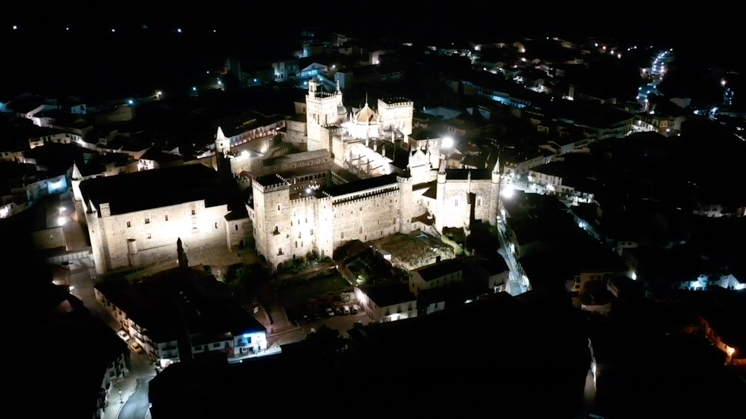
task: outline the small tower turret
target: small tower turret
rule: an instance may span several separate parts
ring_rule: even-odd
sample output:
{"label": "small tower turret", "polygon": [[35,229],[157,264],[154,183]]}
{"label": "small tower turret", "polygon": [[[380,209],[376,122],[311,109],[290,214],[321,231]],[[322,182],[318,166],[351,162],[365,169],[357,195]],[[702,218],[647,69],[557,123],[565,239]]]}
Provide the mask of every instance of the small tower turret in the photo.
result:
{"label": "small tower turret", "polygon": [[491,172],[491,180],[489,204],[489,223],[492,227],[496,225],[500,206],[500,187],[501,179],[499,163],[499,158]]}

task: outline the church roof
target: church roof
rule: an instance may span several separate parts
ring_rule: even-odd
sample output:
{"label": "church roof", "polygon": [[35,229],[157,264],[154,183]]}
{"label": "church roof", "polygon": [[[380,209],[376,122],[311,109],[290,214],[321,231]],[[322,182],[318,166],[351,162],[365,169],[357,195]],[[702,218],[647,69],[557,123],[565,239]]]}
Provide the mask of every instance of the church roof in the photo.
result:
{"label": "church roof", "polygon": [[370,123],[377,122],[378,115],[372,110],[367,104],[355,115],[355,121],[363,123],[372,122]]}
{"label": "church roof", "polygon": [[225,204],[227,200],[217,172],[201,164],[195,164],[139,172],[84,180],[80,185],[81,192],[86,203],[92,201],[98,211],[101,203],[109,203],[111,215],[117,215],[191,202],[195,201],[204,200],[207,207]]}

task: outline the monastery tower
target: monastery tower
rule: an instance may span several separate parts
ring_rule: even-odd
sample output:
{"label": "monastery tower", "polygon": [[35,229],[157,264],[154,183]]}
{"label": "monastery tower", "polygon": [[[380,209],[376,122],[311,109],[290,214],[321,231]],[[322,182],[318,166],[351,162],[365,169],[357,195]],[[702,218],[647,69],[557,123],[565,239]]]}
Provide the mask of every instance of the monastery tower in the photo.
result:
{"label": "monastery tower", "polygon": [[339,116],[339,110],[342,105],[342,94],[338,86],[336,91],[332,93],[321,91],[318,84],[315,80],[310,80],[308,92],[306,96],[306,119],[308,143],[308,151],[325,149],[331,151],[331,147],[328,143],[324,144],[321,133],[323,126],[338,122]]}

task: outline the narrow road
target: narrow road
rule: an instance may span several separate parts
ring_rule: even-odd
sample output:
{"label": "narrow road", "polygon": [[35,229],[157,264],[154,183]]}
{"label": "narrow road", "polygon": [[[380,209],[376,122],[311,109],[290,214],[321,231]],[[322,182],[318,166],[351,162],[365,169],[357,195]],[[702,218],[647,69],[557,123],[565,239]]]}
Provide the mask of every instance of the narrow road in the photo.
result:
{"label": "narrow road", "polygon": [[133,394],[126,401],[119,412],[118,419],[144,419],[148,416],[150,404],[148,397],[149,381],[146,381],[139,385]]}

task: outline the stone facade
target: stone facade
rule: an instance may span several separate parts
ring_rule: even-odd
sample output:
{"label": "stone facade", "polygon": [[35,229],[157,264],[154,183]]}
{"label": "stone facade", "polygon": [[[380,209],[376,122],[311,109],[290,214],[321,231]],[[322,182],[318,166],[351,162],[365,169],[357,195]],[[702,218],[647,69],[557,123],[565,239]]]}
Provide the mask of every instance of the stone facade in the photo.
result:
{"label": "stone facade", "polygon": [[335,249],[353,240],[368,241],[399,232],[409,233],[411,224],[411,211],[401,197],[411,197],[412,184],[410,178],[389,176],[390,181],[367,188],[363,186],[358,190],[333,196],[321,190],[312,194],[291,199],[289,182],[278,176],[275,184],[260,180],[253,180],[253,208],[249,210],[253,224],[257,250],[274,267],[297,257],[304,257],[311,252],[331,257]]}
{"label": "stone facade", "polygon": [[393,99],[378,100],[378,110],[381,120],[381,129],[386,130],[395,129],[400,131],[406,135],[412,135],[413,106],[413,102],[403,98],[391,98]]}
{"label": "stone facade", "polygon": [[412,133],[413,103],[404,99],[379,100],[377,112],[366,106],[345,116],[341,92],[329,93],[319,92],[316,83],[311,81],[306,99],[306,109],[309,150],[332,152],[335,164],[366,180],[332,187],[329,178],[318,180],[318,174],[287,173],[296,168],[280,167],[276,172],[252,180],[253,201],[249,211],[257,250],[274,269],[291,260],[312,253],[330,257],[337,248],[353,240],[371,241],[396,233],[409,233],[420,218],[435,218],[434,226],[427,227],[429,232],[439,234],[446,227],[469,227],[475,221],[496,225],[500,177],[498,170],[447,170],[440,155],[440,138],[416,140],[408,136]]}
{"label": "stone facade", "polygon": [[225,219],[227,212],[227,204],[213,207],[205,207],[205,200],[111,216],[107,204],[101,204],[100,212],[91,204],[86,214],[87,223],[97,272],[102,275],[106,270],[131,266],[138,267],[155,260],[162,254],[174,253],[176,241],[181,238],[187,248],[191,246],[223,246],[226,242],[228,224]]}

